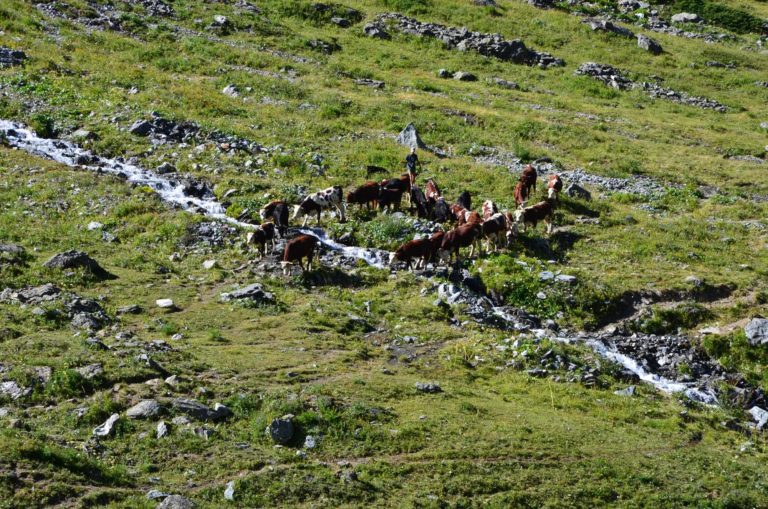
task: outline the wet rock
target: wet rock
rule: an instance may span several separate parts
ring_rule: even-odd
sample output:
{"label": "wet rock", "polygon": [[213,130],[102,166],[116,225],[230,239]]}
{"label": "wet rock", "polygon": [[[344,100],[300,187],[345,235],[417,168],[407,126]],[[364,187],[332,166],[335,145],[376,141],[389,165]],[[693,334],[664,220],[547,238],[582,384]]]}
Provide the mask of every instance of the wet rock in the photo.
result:
{"label": "wet rock", "polygon": [[420,138],[413,123],[409,123],[399,134],[396,139],[396,142],[407,147],[414,148],[427,149],[427,147]]}
{"label": "wet rock", "polygon": [[274,442],[283,445],[288,444],[293,438],[295,430],[292,421],[292,417],[287,419],[288,415],[278,419],[274,419],[271,423],[268,429],[270,436]]}
{"label": "wet rock", "polygon": [[760,318],[753,318],[747,325],[744,330],[748,340],[749,344],[754,346],[768,343],[768,319]]}
{"label": "wet rock", "polygon": [[152,128],[151,124],[144,120],[138,120],[128,128],[128,133],[138,136],[147,136],[151,132]]}
{"label": "wet rock", "polygon": [[460,81],[464,81],[471,82],[477,81],[477,76],[469,72],[459,71],[460,72],[456,72],[453,76],[453,79]]}
{"label": "wet rock", "polygon": [[223,293],[219,296],[222,302],[228,302],[232,300],[249,300],[256,303],[272,303],[275,301],[274,296],[272,293],[264,291],[263,287],[260,283],[255,283],[229,293]]}
{"label": "wet rock", "polygon": [[93,429],[93,435],[96,436],[105,437],[111,435],[114,429],[115,424],[119,421],[120,417],[119,414],[115,413],[110,416],[103,424]]}
{"label": "wet rock", "polygon": [[0,68],[14,66],[23,64],[26,59],[27,61],[27,56],[24,52],[19,50],[15,50],[5,47],[0,47]]}
{"label": "wet rock", "polygon": [[104,269],[93,259],[85,253],[77,250],[72,250],[57,254],[43,264],[46,268],[64,269],[83,268],[95,275],[101,278],[109,278],[114,277]]}
{"label": "wet rock", "polygon": [[176,172],[176,167],[172,164],[168,162],[164,162],[156,168],[156,173],[160,174],[158,175],[163,175]]}
{"label": "wet rock", "polygon": [[656,41],[642,34],[638,34],[637,39],[637,43],[639,48],[643,49],[654,55],[660,55],[663,51],[662,46]]}
{"label": "wet rock", "polygon": [[420,392],[429,393],[439,393],[443,391],[440,385],[435,382],[417,382],[415,385],[416,390]]}
{"label": "wet rock", "polygon": [[157,507],[156,509],[193,509],[197,506],[189,499],[179,495],[170,495],[163,500]]}
{"label": "wet rock", "polygon": [[681,12],[671,16],[671,21],[674,23],[697,23],[702,21],[701,17],[694,13]]}
{"label": "wet rock", "polygon": [[163,410],[163,408],[158,401],[151,399],[153,400],[144,400],[133,406],[126,411],[126,416],[132,419],[139,419],[152,418],[158,416]]}

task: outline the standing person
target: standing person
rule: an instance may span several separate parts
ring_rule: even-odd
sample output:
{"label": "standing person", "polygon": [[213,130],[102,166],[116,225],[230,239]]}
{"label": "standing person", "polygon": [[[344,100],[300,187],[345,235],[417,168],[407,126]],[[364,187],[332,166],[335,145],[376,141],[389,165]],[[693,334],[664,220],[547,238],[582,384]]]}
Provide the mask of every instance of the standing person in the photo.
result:
{"label": "standing person", "polygon": [[406,167],[412,186],[415,184],[416,174],[416,167],[419,163],[418,157],[416,153],[416,148],[412,146],[410,153],[406,157]]}

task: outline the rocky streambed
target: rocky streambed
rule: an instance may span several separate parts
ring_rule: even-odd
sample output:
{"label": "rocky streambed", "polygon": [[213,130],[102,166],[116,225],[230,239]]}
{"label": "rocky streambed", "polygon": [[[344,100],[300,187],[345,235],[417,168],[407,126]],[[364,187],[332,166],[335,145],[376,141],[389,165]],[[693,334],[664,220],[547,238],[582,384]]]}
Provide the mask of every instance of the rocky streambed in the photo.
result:
{"label": "rocky streambed", "polygon": [[[451,280],[451,284],[436,282],[437,306],[463,304],[468,315],[479,323],[492,327],[544,337],[563,343],[582,343],[600,355],[622,366],[631,376],[648,383],[666,393],[685,393],[690,399],[707,404],[718,404],[725,397],[731,402],[737,400],[746,408],[757,406],[766,408],[765,398],[761,391],[748,387],[738,375],[726,373],[719,365],[691,343],[687,337],[678,335],[660,336],[629,334],[614,330],[596,334],[558,332],[555,324],[549,324],[543,329],[539,319],[522,310],[508,306],[487,294],[481,280],[465,272],[451,273],[447,269],[428,267],[433,273],[428,277],[443,276]],[[239,222],[227,216],[224,208],[209,191],[200,193],[174,178],[159,175],[149,170],[119,160],[100,157],[67,141],[41,138],[23,126],[7,120],[0,120],[0,135],[8,145],[73,167],[78,167],[97,173],[118,175],[133,184],[150,186],[164,201],[186,210],[201,213],[215,220],[246,228],[254,228],[251,224]],[[389,253],[381,250],[342,245],[331,238],[321,228],[306,228],[297,231],[316,236],[326,248],[320,257],[323,263],[350,270],[361,260],[370,265],[386,268]],[[733,389],[727,394],[719,393],[719,383],[728,381]],[[20,301],[24,294],[10,291],[3,298]],[[73,319],[82,311],[78,308],[73,311]],[[99,313],[95,307],[86,311]]]}

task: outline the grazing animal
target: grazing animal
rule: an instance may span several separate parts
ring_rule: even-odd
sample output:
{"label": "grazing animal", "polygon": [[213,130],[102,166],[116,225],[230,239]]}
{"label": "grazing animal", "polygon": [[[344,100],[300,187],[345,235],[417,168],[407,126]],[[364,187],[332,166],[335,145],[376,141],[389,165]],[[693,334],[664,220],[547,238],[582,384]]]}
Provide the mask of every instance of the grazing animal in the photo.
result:
{"label": "grazing animal", "polygon": [[557,198],[562,190],[563,186],[562,180],[558,175],[554,174],[549,176],[548,181],[548,199],[552,200]]}
{"label": "grazing animal", "polygon": [[506,234],[507,242],[509,246],[517,235],[517,232],[514,214],[508,211],[504,211],[503,214],[505,218],[507,225],[507,230]]}
{"label": "grazing animal", "polygon": [[445,232],[441,231],[433,233],[429,240],[430,242],[430,255],[427,263],[431,262],[441,247]]}
{"label": "grazing animal", "polygon": [[367,165],[366,168],[366,176],[369,177],[374,174],[377,173],[386,173],[387,171],[386,169],[379,166],[371,165]]}
{"label": "grazing animal", "polygon": [[507,220],[504,214],[500,213],[496,213],[482,223],[481,228],[482,234],[488,244],[488,250],[491,251],[491,243],[493,246],[493,250],[496,251],[501,246],[505,245],[506,241],[507,225]]}
{"label": "grazing animal", "polygon": [[302,226],[306,226],[309,215],[313,213],[317,213],[317,223],[320,224],[320,220],[321,214],[324,209],[334,208],[340,213],[340,222],[346,222],[343,200],[343,189],[339,186],[334,186],[318,192],[317,192],[306,197],[301,203],[294,208],[293,220],[303,216],[304,220]]}
{"label": "grazing animal", "polygon": [[384,189],[396,189],[401,191],[401,193],[406,194],[410,204],[410,192],[412,185],[411,179],[410,175],[406,173],[402,175],[398,178],[386,179],[382,181],[380,185]]}
{"label": "grazing animal", "polygon": [[468,224],[473,224],[478,225],[482,224],[483,220],[479,213],[472,211],[464,211],[459,220],[458,225],[460,226]]}
{"label": "grazing animal", "polygon": [[519,208],[523,208],[527,200],[528,196],[529,189],[521,179],[516,185],[514,192],[514,196],[515,202]]}
{"label": "grazing animal", "polygon": [[[289,241],[286,245],[281,263],[284,275],[289,275],[291,266],[293,266],[297,261],[303,272],[311,269],[313,258],[318,242],[316,237],[309,235],[300,235]],[[307,258],[307,265],[306,270],[303,264],[303,258]]]}
{"label": "grazing animal", "polygon": [[270,220],[274,222],[281,238],[285,237],[289,223],[289,209],[288,204],[283,201],[273,201],[263,207],[260,211],[260,216],[263,221]]}
{"label": "grazing animal", "polygon": [[444,235],[439,252],[440,258],[449,263],[451,259],[455,257],[457,265],[460,260],[460,249],[464,247],[470,247],[470,252],[469,256],[472,257],[481,234],[481,230],[480,225],[474,224],[469,224],[457,227]]}
{"label": "grazing animal", "polygon": [[428,205],[427,200],[424,193],[419,187],[415,185],[411,187],[410,195],[410,199],[411,207],[416,209],[417,216],[420,218],[424,218],[428,217]]}
{"label": "grazing animal", "polygon": [[434,203],[442,196],[440,191],[436,183],[432,179],[428,179],[425,185],[425,196],[428,203]]}
{"label": "grazing animal", "polygon": [[275,243],[275,233],[276,231],[275,224],[271,222],[266,222],[259,226],[254,231],[248,232],[246,239],[246,245],[250,245],[253,244],[257,246],[257,252],[262,256],[266,256],[267,252],[267,244],[271,242],[272,246],[271,251],[274,249]]}
{"label": "grazing animal", "polygon": [[458,222],[461,221],[465,213],[469,210],[458,203],[456,203],[450,206],[450,212],[453,219]]}
{"label": "grazing animal", "polygon": [[515,226],[515,230],[522,224],[523,230],[530,224],[534,229],[539,221],[544,221],[546,226],[545,232],[548,234],[552,232],[552,225],[553,205],[548,201],[542,201],[532,206],[522,209],[518,209],[514,212]]}
{"label": "grazing animal", "polygon": [[347,194],[346,200],[348,204],[359,204],[361,208],[365,205],[369,210],[373,204],[374,209],[375,208],[379,193],[380,188],[379,183],[373,181],[369,181]]}
{"label": "grazing animal", "polygon": [[482,217],[484,221],[488,219],[495,214],[498,213],[497,207],[493,201],[489,200],[484,200],[481,210],[482,212]]}
{"label": "grazing animal", "polygon": [[394,208],[394,210],[399,210],[403,193],[403,189],[385,188],[381,187],[379,192],[378,205],[380,210]]}
{"label": "grazing animal", "polygon": [[432,249],[432,244],[430,239],[424,238],[409,241],[401,245],[395,252],[390,255],[390,265],[397,261],[405,261],[409,269],[411,269],[411,262],[414,258],[418,259],[416,264],[416,268],[424,267],[431,257]]}
{"label": "grazing animal", "polygon": [[471,194],[467,191],[463,191],[459,196],[456,203],[465,209],[471,210]]}
{"label": "grazing animal", "polygon": [[439,197],[435,202],[432,211],[432,217],[434,221],[442,223],[449,221],[452,217],[452,213],[450,208],[448,204],[443,197]]}
{"label": "grazing animal", "polygon": [[530,195],[530,191],[532,188],[534,192],[536,191],[537,175],[537,171],[532,165],[528,164],[523,170],[520,177],[520,181],[525,183],[525,184],[528,189],[528,195]]}

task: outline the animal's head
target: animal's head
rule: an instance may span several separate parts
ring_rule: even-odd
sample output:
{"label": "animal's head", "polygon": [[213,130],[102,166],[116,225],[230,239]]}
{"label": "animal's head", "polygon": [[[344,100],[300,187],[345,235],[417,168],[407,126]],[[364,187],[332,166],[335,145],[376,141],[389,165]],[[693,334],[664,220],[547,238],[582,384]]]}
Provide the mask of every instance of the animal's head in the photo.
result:
{"label": "animal's head", "polygon": [[396,261],[397,257],[397,256],[396,252],[393,252],[389,254],[389,262],[388,262],[390,266]]}
{"label": "animal's head", "polygon": [[248,232],[246,236],[246,244],[250,244],[252,243],[255,232]]}
{"label": "animal's head", "polygon": [[262,230],[269,234],[274,235],[275,229],[275,225],[274,223],[270,221],[271,222],[266,222],[261,225]]}
{"label": "animal's head", "polygon": [[347,202],[351,202],[353,199],[353,192],[348,192],[346,196],[346,200]]}
{"label": "animal's head", "polygon": [[553,199],[556,195],[557,192],[556,191],[554,187],[549,187],[548,192],[548,199]]}
{"label": "animal's head", "polygon": [[515,226],[521,222],[522,222],[524,215],[524,209],[522,208],[518,208],[520,209],[515,210],[513,214]]}
{"label": "animal's head", "polygon": [[265,209],[261,209],[259,212],[260,218],[263,220],[267,218],[267,212]]}
{"label": "animal's head", "polygon": [[287,276],[288,274],[289,276],[290,272],[293,262],[283,261],[280,262],[280,263],[283,270],[283,274]]}
{"label": "animal's head", "polygon": [[302,212],[301,205],[295,205],[294,208],[294,212],[292,216],[292,219],[296,219],[296,218],[300,217],[300,216]]}

